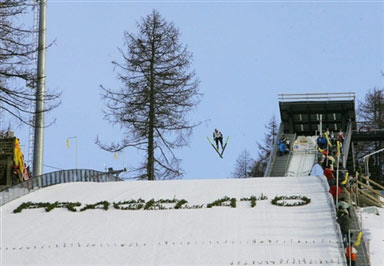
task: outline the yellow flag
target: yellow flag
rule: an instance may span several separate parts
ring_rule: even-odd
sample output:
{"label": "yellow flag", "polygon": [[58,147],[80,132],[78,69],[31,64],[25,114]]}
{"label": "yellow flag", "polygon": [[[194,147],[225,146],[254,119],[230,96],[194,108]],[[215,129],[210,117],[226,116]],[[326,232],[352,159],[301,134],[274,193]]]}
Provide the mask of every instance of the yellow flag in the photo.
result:
{"label": "yellow flag", "polygon": [[341,142],[337,141],[337,157],[340,157],[340,153],[341,155],[340,150],[340,143]]}
{"label": "yellow flag", "polygon": [[66,146],[69,150],[70,146],[70,141],[68,138],[66,141]]}
{"label": "yellow flag", "polygon": [[360,233],[358,234],[356,242],[355,241],[354,246],[356,246],[356,247],[360,245],[363,233],[362,232],[358,232]]}
{"label": "yellow flag", "polygon": [[118,154],[115,152],[113,155],[114,159],[118,159]]}
{"label": "yellow flag", "polygon": [[327,133],[324,133],[325,136],[327,140],[329,148],[330,147],[332,147],[332,145],[330,141]]}
{"label": "yellow flag", "polygon": [[341,184],[343,184],[343,185],[347,183],[348,181],[349,176],[349,172],[347,171],[345,175],[345,179],[344,180]]}

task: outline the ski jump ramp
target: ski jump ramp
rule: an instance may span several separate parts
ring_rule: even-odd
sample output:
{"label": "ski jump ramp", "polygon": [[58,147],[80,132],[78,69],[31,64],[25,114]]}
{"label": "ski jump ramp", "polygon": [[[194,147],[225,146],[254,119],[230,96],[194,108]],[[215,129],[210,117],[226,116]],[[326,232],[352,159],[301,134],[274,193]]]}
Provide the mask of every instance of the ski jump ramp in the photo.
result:
{"label": "ski jump ramp", "polygon": [[286,171],[286,176],[306,176],[310,175],[313,166],[316,162],[317,157],[316,142],[317,136],[309,137],[299,136],[295,141],[291,152],[291,156],[290,161],[288,167]]}
{"label": "ski jump ramp", "polygon": [[[315,265],[328,266],[345,265],[345,261],[333,204],[324,178],[315,176],[299,177],[254,178],[244,179],[180,180],[151,182],[141,181],[98,183],[83,182],[60,184],[45,188],[19,198],[6,204],[1,207],[0,265],[17,265],[156,265]],[[77,202],[82,205],[75,207],[75,212],[57,207],[48,212],[43,208],[24,209],[18,213],[12,212],[25,202],[40,203],[54,203]],[[297,200],[279,200],[280,204],[304,203],[301,199],[304,196],[311,200],[305,204],[296,206],[279,206],[271,203],[276,196],[298,196]],[[145,205],[152,200],[160,204],[147,209],[129,209],[128,201],[140,201]],[[178,209],[174,208],[177,203],[165,202],[175,199],[188,201]],[[252,206],[251,197],[257,198],[256,205]],[[88,205],[94,207],[79,211]],[[105,210],[105,202],[110,203]],[[230,200],[222,201],[227,196]],[[95,207],[93,204],[103,202]]]}

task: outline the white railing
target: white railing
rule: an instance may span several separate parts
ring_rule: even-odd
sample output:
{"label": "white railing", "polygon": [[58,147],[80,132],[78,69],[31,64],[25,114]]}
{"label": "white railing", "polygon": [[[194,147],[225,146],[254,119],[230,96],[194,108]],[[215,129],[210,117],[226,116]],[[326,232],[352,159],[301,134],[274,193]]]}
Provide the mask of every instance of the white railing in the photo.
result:
{"label": "white railing", "polygon": [[273,164],[275,160],[277,154],[277,150],[278,146],[277,143],[279,139],[280,139],[282,135],[284,130],[284,126],[283,123],[280,123],[279,130],[277,135],[273,143],[272,151],[271,151],[268,162],[267,167],[264,174],[264,177],[266,177],[270,176]]}
{"label": "white railing", "polygon": [[315,93],[295,94],[278,94],[278,99],[281,101],[288,101],[307,100],[321,100],[325,101],[336,100],[355,100],[355,93],[353,92],[347,92],[343,93]]}
{"label": "white railing", "polygon": [[296,139],[296,132],[293,136],[293,140],[291,140],[290,147],[291,147],[289,151],[288,158],[288,159],[285,164],[284,169],[285,169],[284,172],[284,176],[288,176],[287,175],[288,170],[292,155],[293,151],[292,150],[292,146],[293,146]]}

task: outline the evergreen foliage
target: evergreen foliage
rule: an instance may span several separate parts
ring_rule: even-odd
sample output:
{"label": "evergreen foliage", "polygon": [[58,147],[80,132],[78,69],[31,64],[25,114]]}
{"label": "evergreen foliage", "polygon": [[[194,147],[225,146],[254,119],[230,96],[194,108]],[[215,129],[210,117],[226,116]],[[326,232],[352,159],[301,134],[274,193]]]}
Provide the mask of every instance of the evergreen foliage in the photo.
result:
{"label": "evergreen foliage", "polygon": [[230,198],[226,196],[221,199],[219,199],[211,203],[207,204],[207,208],[211,208],[215,206],[229,206],[233,208],[237,207],[236,206],[236,199],[234,198]]}
{"label": "evergreen foliage", "polygon": [[[270,202],[274,205],[288,207],[297,206],[301,206],[309,204],[311,200],[308,197],[304,196],[275,196],[275,198]],[[290,204],[289,201],[292,201]]]}
{"label": "evergreen foliage", "polygon": [[256,206],[256,202],[257,200],[255,196],[252,196],[248,198],[242,198],[241,201],[249,201],[251,202],[251,206],[252,208]]}
{"label": "evergreen foliage", "polygon": [[256,206],[257,199],[258,200],[266,200],[269,198],[262,193],[261,194],[259,197],[253,196],[251,196],[247,198],[241,198],[240,201],[249,201],[251,202],[251,206],[252,208]]}
{"label": "evergreen foliage", "polygon": [[230,200],[230,204],[231,208],[236,208],[236,202],[237,202],[236,198],[231,198]]}
{"label": "evergreen foliage", "polygon": [[[164,199],[156,200],[152,199],[148,201],[142,199],[125,201],[113,202],[113,208],[120,210],[160,210],[183,209],[199,209],[204,207],[204,204],[198,205],[187,205],[188,201],[184,199],[179,200],[175,198],[173,199]],[[79,202],[59,202],[57,201],[53,203],[45,202],[34,203],[32,202],[24,202],[12,212],[19,213],[26,209],[44,208],[46,212],[49,212],[56,208],[66,208],[70,211],[77,212],[76,207],[83,205]],[[277,196],[272,200],[272,204],[280,206],[301,206],[309,203],[310,199],[304,196],[283,196],[277,197]],[[236,208],[237,206],[237,199],[226,196],[216,200],[206,205],[206,208],[211,208],[217,206]],[[107,201],[101,201],[94,204],[87,204],[78,211],[82,212],[91,209],[99,209],[108,210],[110,203]],[[250,201],[252,208],[256,206],[257,200],[265,200],[269,198],[262,194],[258,197],[254,196],[254,195],[247,198],[241,198],[240,201]],[[287,203],[286,200],[296,200],[296,202],[292,204]],[[175,204],[172,206],[168,207],[163,204]]]}
{"label": "evergreen foliage", "polygon": [[260,177],[264,176],[273,148],[273,146],[276,140],[278,134],[279,126],[277,121],[274,114],[267,125],[265,125],[266,133],[264,133],[264,139],[262,143],[257,142],[258,152],[258,157],[254,162],[253,166],[252,167],[251,175],[255,177]]}
{"label": "evergreen foliage", "polygon": [[88,204],[84,207],[79,210],[82,212],[89,209],[101,209],[108,210],[110,203],[107,201],[101,201],[99,202],[98,202],[94,204]]}
{"label": "evergreen foliage", "polygon": [[[143,208],[144,206],[145,200],[141,199],[137,199],[139,200],[121,201],[117,202],[113,202],[113,205],[115,209],[128,210],[139,210]],[[124,207],[121,206],[123,205]]]}
{"label": "evergreen foliage", "polygon": [[81,206],[81,203],[77,202],[59,202],[57,201],[53,203],[43,202],[38,203],[28,202],[23,203],[12,212],[17,213],[21,213],[23,209],[27,209],[44,208],[46,212],[49,212],[56,208],[66,208],[70,211],[74,212],[78,211],[74,208]]}
{"label": "evergreen foliage", "polygon": [[144,210],[149,210],[155,203],[154,199],[153,199],[149,200],[149,201],[145,203],[144,208]]}
{"label": "evergreen foliage", "polygon": [[183,205],[187,204],[188,202],[186,200],[182,199],[183,200],[178,201],[175,206],[174,208],[177,209],[179,209],[183,207]]}

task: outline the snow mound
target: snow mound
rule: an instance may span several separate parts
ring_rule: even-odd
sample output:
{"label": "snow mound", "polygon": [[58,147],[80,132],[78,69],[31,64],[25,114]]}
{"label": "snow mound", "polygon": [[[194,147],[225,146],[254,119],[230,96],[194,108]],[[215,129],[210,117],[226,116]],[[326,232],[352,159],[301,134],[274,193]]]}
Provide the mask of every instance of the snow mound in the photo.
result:
{"label": "snow mound", "polygon": [[[96,183],[70,183],[51,186],[20,198],[1,207],[1,228],[0,259],[1,265],[182,265],[265,265],[269,264],[292,265],[339,265],[343,262],[331,198],[327,190],[323,177],[299,177],[207,180],[143,181]],[[44,208],[24,209],[19,213],[12,212],[23,203],[34,202],[81,202],[77,212],[72,212],[64,208],[56,208],[47,213]],[[115,209],[114,203],[139,199],[146,203],[153,199],[157,201],[163,200],[161,205],[166,209],[138,210]],[[295,196],[307,196],[311,200],[309,204],[292,207],[272,205],[271,200],[276,196]],[[108,210],[96,209],[79,210],[87,204],[94,204],[101,201],[110,203]],[[225,197],[237,199],[224,202],[222,206],[207,207],[207,205]],[[175,203],[166,203],[164,200],[187,200],[181,209],[175,209]],[[252,207],[250,197],[257,197],[256,206]],[[262,200],[262,196],[269,198]]]}

